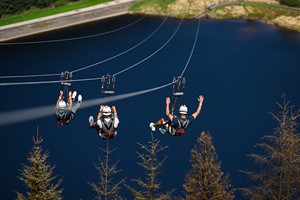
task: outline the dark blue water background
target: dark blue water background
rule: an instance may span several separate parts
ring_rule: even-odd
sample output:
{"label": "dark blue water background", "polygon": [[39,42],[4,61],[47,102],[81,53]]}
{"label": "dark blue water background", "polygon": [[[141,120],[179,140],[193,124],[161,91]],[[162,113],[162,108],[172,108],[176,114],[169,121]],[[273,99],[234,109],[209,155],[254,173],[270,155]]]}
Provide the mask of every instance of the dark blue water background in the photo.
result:
{"label": "dark blue water background", "polygon": [[[267,112],[278,112],[277,101],[282,102],[282,94],[296,106],[300,107],[300,34],[253,21],[236,20],[232,21],[218,21],[202,19],[195,51],[185,74],[187,81],[185,93],[185,101],[191,114],[197,107],[197,95],[202,94],[206,97],[200,115],[183,137],[172,137],[168,135],[155,134],[163,146],[170,146],[161,156],[168,155],[158,179],[162,182],[162,191],[177,189],[176,194],[180,196],[185,175],[190,168],[189,161],[190,150],[193,148],[200,133],[205,130],[212,135],[218,156],[222,163],[222,170],[230,175],[234,188],[243,187],[251,184],[239,170],[255,169],[256,165],[246,154],[259,151],[254,148],[255,144],[262,141],[260,137],[272,133],[276,124]],[[88,116],[97,114],[99,107],[96,106],[80,110],[71,125],[59,128],[53,116],[22,123],[0,127],[0,150],[1,170],[0,189],[1,199],[12,199],[16,197],[14,190],[25,192],[23,184],[17,178],[20,174],[21,163],[27,163],[26,157],[32,146],[32,138],[39,126],[39,134],[44,138],[43,147],[50,152],[50,163],[57,165],[54,174],[63,177],[64,199],[92,199],[95,194],[87,183],[98,181],[98,175],[93,163],[98,163],[98,156],[102,156],[99,147],[105,147],[106,141],[101,141],[94,130],[89,129]],[[93,38],[59,43],[24,45],[0,46],[0,54],[1,62],[0,75],[12,75],[58,73],[67,70],[71,71],[94,63],[115,55],[135,45],[144,39],[157,28],[164,18],[158,17],[147,17],[138,23],[123,30]],[[168,87],[154,92],[114,102],[117,107],[120,119],[119,133],[116,139],[109,142],[111,148],[118,147],[111,158],[113,162],[119,160],[118,168],[122,170],[114,179],[128,177],[127,182],[131,184],[130,178],[144,177],[144,171],[137,164],[138,160],[136,151],[140,151],[136,142],[146,144],[150,139],[149,123],[163,117],[165,112],[165,98],[171,94],[172,88]],[[132,69],[117,76],[117,95],[155,87],[171,82],[173,77],[180,75],[189,57],[194,40],[198,20],[184,21],[178,32],[168,45],[151,58]],[[95,67],[74,74],[75,79],[97,77],[108,73],[113,74],[138,62],[151,54],[164,44],[174,32],[180,20],[168,18],[162,29],[142,45],[124,55]],[[1,101],[1,112],[54,104],[59,94],[60,84],[17,86],[0,87]],[[141,17],[125,15],[70,28],[32,36],[16,41],[31,41],[67,38],[100,33],[116,29],[131,23]],[[101,86],[100,81],[73,83],[73,88],[83,95],[83,101],[100,97]],[[32,79],[18,79],[10,81],[59,80],[59,77]],[[122,190],[122,195],[132,198],[126,190]]]}

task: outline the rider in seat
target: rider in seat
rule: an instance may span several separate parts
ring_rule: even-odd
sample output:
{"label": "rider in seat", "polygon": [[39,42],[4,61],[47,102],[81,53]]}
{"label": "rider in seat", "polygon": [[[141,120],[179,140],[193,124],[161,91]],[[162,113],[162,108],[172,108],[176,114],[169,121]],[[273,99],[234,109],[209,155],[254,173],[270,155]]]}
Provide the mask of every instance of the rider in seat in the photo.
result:
{"label": "rider in seat", "polygon": [[100,108],[97,119],[97,122],[94,122],[93,116],[90,116],[89,119],[90,127],[96,129],[100,137],[105,140],[114,138],[117,134],[117,129],[119,122],[118,116],[117,114],[116,107],[114,106],[110,107],[106,105],[106,106],[101,105]]}
{"label": "rider in seat", "polygon": [[166,114],[168,118],[168,120],[164,120],[164,118],[162,118],[155,123],[151,122],[150,125],[152,132],[154,132],[156,128],[154,127],[158,126],[162,126],[164,127],[159,129],[162,134],[166,132],[173,136],[181,136],[189,126],[192,122],[200,113],[204,98],[203,96],[199,96],[198,98],[199,104],[197,109],[196,112],[189,116],[187,114],[188,110],[186,106],[184,105],[180,106],[179,110],[180,116],[178,117],[170,113],[170,99],[168,96],[166,99]]}
{"label": "rider in seat", "polygon": [[77,102],[75,106],[73,106],[73,101],[75,100],[77,93],[75,90],[72,94],[71,90],[68,94],[68,103],[65,102],[63,98],[63,92],[64,91],[60,90],[60,94],[55,107],[55,115],[57,120],[60,125],[65,125],[70,123],[75,116],[77,110],[80,106],[82,102],[82,96],[80,95],[78,95],[78,104]]}

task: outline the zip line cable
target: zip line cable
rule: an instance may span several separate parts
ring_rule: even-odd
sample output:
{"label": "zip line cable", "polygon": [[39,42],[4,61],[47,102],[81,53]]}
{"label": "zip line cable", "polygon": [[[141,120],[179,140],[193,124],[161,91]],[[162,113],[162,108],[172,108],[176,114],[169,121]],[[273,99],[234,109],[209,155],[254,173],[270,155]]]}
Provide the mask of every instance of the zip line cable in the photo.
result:
{"label": "zip line cable", "polygon": [[[127,71],[144,62],[153,56],[157,53],[168,44],[178,31],[181,25],[183,20],[181,20],[176,29],[169,39],[157,50],[142,60],[134,64],[129,67],[118,72],[113,75],[114,76],[116,76]],[[46,84],[57,83],[61,81],[40,81],[36,82],[20,82],[4,83],[0,83],[0,86],[8,86],[25,85],[43,84]],[[102,78],[90,78],[88,79],[74,79],[69,82],[80,82],[85,81],[98,80]],[[161,26],[164,22],[159,26],[161,27]],[[157,28],[156,31],[158,30]]]}
{"label": "zip line cable", "polygon": [[[49,105],[51,106],[45,106],[34,108],[4,112],[0,113],[0,127],[3,126],[18,123],[49,116],[53,115],[53,105]],[[90,100],[85,100],[81,107],[82,108],[86,108],[106,103],[110,102],[124,99],[144,94],[159,90],[169,86],[173,84],[175,82],[171,82],[157,87],[152,88],[124,94],[110,97],[92,99]],[[182,76],[183,74],[187,68],[191,58],[194,52],[194,47],[195,47],[198,36],[199,29],[200,23],[200,18],[199,20],[197,30],[194,43],[193,48],[188,59],[187,63],[184,68],[182,74],[181,72]]]}
{"label": "zip line cable", "polygon": [[113,59],[118,57],[136,48],[147,41],[149,39],[160,29],[167,19],[166,17],[159,26],[147,37],[145,39],[134,46],[116,55],[106,59],[90,65],[80,68],[76,70],[72,71],[72,73],[75,73],[92,67],[106,62]]}
{"label": "zip line cable", "polygon": [[[33,85],[42,84],[46,84],[61,83],[61,81],[35,81],[31,82],[20,82],[4,83],[0,83],[0,86],[9,86],[26,85]],[[100,80],[103,78],[101,77],[97,77],[93,78],[79,79],[73,79],[69,81],[71,82],[82,82],[89,81]]]}
{"label": "zip line cable", "polygon": [[43,77],[58,76],[60,76],[60,73],[56,74],[43,74],[37,75],[39,74],[33,75],[20,75],[4,76],[0,76],[0,79],[4,79],[17,78],[28,78]]}
{"label": "zip line cable", "polygon": [[186,64],[180,76],[181,77],[182,77],[186,70],[188,66],[192,56],[194,52],[195,47],[197,42],[199,30],[201,21],[199,20],[198,19],[198,24],[196,34],[193,45],[190,55]]}
{"label": "zip line cable", "polygon": [[183,20],[181,20],[177,27],[175,31],[169,39],[157,50],[142,60],[125,69],[118,72],[112,75],[115,76],[116,76],[127,71],[144,62],[153,56],[166,46],[173,38],[179,29],[181,25]]}
{"label": "zip line cable", "polygon": [[[76,70],[72,71],[72,73],[74,73],[90,68],[100,64],[104,63],[120,56],[136,48],[147,41],[148,40],[159,30],[166,21],[167,20],[167,16],[156,29],[147,37],[145,39],[134,46],[116,55],[106,59],[90,65],[80,68]],[[59,74],[51,74],[33,75],[28,75],[10,76],[0,76],[0,79],[19,78],[26,78],[41,77],[58,76],[60,76],[60,72]],[[0,84],[1,86],[1,82]]]}
{"label": "zip line cable", "polygon": [[0,46],[18,45],[36,44],[53,43],[63,42],[70,41],[86,39],[100,36],[108,34],[122,30],[131,26],[135,24],[140,21],[146,17],[146,15],[143,16],[135,21],[129,24],[122,27],[118,28],[114,30],[109,31],[102,33],[91,35],[84,36],[71,38],[62,39],[50,40],[39,41],[25,42],[0,43]]}

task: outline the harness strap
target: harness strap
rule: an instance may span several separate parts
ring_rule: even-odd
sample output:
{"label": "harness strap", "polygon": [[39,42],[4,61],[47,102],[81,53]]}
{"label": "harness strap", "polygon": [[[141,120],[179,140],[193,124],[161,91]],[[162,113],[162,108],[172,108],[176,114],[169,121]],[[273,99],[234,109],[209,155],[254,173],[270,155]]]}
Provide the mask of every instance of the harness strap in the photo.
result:
{"label": "harness strap", "polygon": [[177,118],[179,122],[180,127],[179,125],[179,127],[183,129],[186,129],[189,123],[189,121],[187,118],[186,122],[181,122],[183,121],[179,118],[180,119]]}
{"label": "harness strap", "polygon": [[103,118],[101,121],[102,125],[102,131],[100,132],[106,133],[111,132],[115,132],[116,129],[113,127],[114,123],[114,119],[112,118],[109,123],[111,124],[108,125]]}
{"label": "harness strap", "polygon": [[111,130],[113,124],[113,120],[111,120],[110,126],[106,125],[108,124],[104,122],[105,123],[103,123],[106,128],[107,128],[108,132]]}

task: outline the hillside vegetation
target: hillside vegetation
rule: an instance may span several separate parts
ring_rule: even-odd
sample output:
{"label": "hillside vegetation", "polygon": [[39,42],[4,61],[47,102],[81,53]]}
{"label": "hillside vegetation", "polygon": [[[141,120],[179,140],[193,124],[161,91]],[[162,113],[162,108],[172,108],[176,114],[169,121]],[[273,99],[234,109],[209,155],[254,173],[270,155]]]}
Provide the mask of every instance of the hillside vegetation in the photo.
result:
{"label": "hillside vegetation", "polygon": [[99,4],[111,1],[113,0],[46,0],[42,1],[30,0],[0,0],[0,26],[3,26],[11,24],[29,20],[43,17],[52,15],[66,12]]}
{"label": "hillside vegetation", "polygon": [[[217,19],[254,19],[261,20],[266,23],[277,25],[293,30],[300,31],[300,8],[281,5],[282,3],[293,6],[300,6],[300,0],[288,0],[279,2],[275,0],[262,0],[240,1],[218,0],[147,0],[143,0],[133,5],[130,9],[130,13],[143,13],[157,15],[171,16],[173,17],[190,19],[205,16]],[[219,4],[232,2],[230,5],[223,5],[217,6],[212,9],[209,8]]]}

